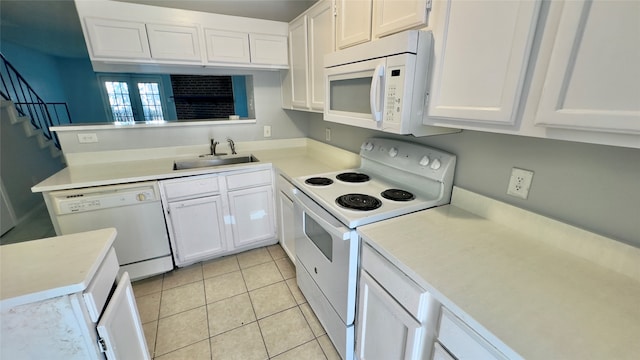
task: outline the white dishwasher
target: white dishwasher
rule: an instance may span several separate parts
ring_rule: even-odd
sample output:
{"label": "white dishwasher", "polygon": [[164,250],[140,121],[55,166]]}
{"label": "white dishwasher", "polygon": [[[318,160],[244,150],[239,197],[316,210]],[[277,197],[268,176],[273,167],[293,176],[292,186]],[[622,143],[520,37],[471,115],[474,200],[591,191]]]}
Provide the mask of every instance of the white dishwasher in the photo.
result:
{"label": "white dishwasher", "polygon": [[62,235],[111,227],[117,228],[117,235],[114,245],[120,266],[120,272],[128,272],[132,280],[138,279],[173,270],[173,263],[157,181],[85,188],[51,192],[44,196],[50,211],[56,234]]}

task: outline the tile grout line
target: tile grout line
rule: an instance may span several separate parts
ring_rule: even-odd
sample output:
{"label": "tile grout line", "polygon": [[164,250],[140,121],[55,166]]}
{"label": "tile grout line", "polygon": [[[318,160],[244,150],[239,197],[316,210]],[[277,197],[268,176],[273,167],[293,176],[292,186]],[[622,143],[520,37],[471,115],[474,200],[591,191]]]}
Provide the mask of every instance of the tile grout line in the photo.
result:
{"label": "tile grout line", "polygon": [[[262,344],[268,359],[270,359],[269,352],[266,346],[265,340],[264,337],[255,308],[252,298],[251,298],[246,280],[244,276],[243,269],[240,269],[240,273],[242,277],[245,287],[247,291],[246,292],[247,296],[249,299],[254,316],[256,324],[260,333],[261,341],[262,339]],[[240,268],[240,266],[239,261],[238,259],[238,264]]]}

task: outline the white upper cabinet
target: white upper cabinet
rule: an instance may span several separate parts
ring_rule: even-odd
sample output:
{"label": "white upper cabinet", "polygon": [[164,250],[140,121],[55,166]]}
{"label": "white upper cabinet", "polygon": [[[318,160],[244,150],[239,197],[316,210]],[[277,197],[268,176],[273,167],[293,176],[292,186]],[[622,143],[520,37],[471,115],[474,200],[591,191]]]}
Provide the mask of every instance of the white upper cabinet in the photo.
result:
{"label": "white upper cabinet", "polygon": [[228,31],[206,28],[205,35],[207,50],[207,59],[208,63],[227,62],[232,63],[261,64],[279,66],[285,68],[288,66],[287,37],[283,35],[256,34],[252,33],[232,31]]}
{"label": "white upper cabinet", "polygon": [[[144,73],[161,66],[174,65],[219,66],[270,69],[288,69],[287,34],[288,23],[282,22],[176,9],[155,6],[103,0],[75,0],[75,4],[82,23],[85,39],[95,71],[119,72],[114,64],[138,66],[137,70]],[[189,71],[185,66],[181,71]]]}
{"label": "white upper cabinet", "polygon": [[290,75],[291,99],[291,106],[294,108],[306,108],[308,105],[307,87],[308,79],[308,56],[307,27],[307,16],[303,16],[291,22],[289,26],[290,60]]}
{"label": "white upper cabinet", "polygon": [[249,33],[249,38],[251,57],[251,63],[258,64],[280,65],[285,68],[288,67],[287,35],[274,35],[254,33]]}
{"label": "white upper cabinet", "polygon": [[427,25],[429,5],[430,0],[374,0],[373,3],[372,29],[374,38],[378,38],[395,33],[402,30],[414,28]]}
{"label": "white upper cabinet", "polygon": [[316,110],[322,112],[324,109],[325,87],[324,80],[324,56],[329,53],[335,51],[335,23],[332,10],[331,1],[324,0],[309,10],[307,17],[309,53],[308,55],[309,63],[309,106],[312,110]]}
{"label": "white upper cabinet", "polygon": [[143,22],[122,21],[90,17],[84,18],[87,34],[87,46],[91,56],[97,58],[143,59],[147,60],[151,58],[151,54],[147,37],[146,26]]}
{"label": "white upper cabinet", "polygon": [[433,18],[434,53],[427,118],[424,124],[431,125],[462,127],[465,122],[483,124],[512,126],[516,123],[540,7],[540,1],[481,1],[447,0],[434,4]]}
{"label": "white upper cabinet", "polygon": [[535,119],[535,123],[542,126],[612,133],[640,134],[640,1],[606,1],[602,0],[586,1],[575,1],[564,2]]}
{"label": "white upper cabinet", "polygon": [[200,48],[200,40],[199,35],[201,31],[198,26],[182,26],[151,24],[146,25],[150,49],[151,49],[152,58],[160,60],[179,61],[202,62],[202,58]]}
{"label": "white upper cabinet", "polygon": [[242,32],[218,30],[206,28],[204,31],[207,51],[207,62],[242,62],[247,63],[251,62],[249,48],[248,33]]}
{"label": "white upper cabinet", "polygon": [[431,0],[336,0],[336,44],[338,49],[342,49],[405,30],[423,27],[427,25]]}
{"label": "white upper cabinet", "polygon": [[351,46],[370,41],[371,39],[371,24],[372,4],[371,0],[360,0],[356,1],[350,0],[336,0],[336,11],[337,15],[336,24],[336,44],[338,49],[343,49]]}
{"label": "white upper cabinet", "polygon": [[331,0],[324,0],[317,3],[289,24],[289,46],[290,70],[283,79],[282,83],[283,99],[283,107],[288,108],[318,112],[322,112],[324,108],[325,87],[324,82],[324,56],[335,50],[335,43],[334,20]]}

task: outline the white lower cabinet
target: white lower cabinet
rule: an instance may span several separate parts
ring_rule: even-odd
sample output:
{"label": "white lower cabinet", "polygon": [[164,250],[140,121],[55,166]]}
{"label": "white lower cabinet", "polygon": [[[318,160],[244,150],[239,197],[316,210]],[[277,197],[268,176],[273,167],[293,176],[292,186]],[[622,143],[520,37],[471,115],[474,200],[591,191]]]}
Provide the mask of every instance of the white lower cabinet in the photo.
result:
{"label": "white lower cabinet", "polygon": [[234,246],[238,248],[262,241],[275,238],[275,226],[273,206],[273,190],[271,185],[231,191],[228,194],[229,201],[232,218],[231,222],[233,231],[233,238]]}
{"label": "white lower cabinet", "polygon": [[166,221],[175,264],[180,267],[221,256],[270,244],[276,242],[275,212],[272,173],[271,169],[249,169],[205,175],[186,177],[161,181],[161,192]]}
{"label": "white lower cabinet", "polygon": [[437,320],[437,313],[439,306],[433,297],[367,244],[363,242],[359,288],[358,309],[356,321],[356,359],[365,360],[383,360],[390,359],[417,360],[430,358]]}
{"label": "white lower cabinet", "polygon": [[281,175],[279,175],[276,182],[276,187],[277,195],[276,199],[277,203],[278,227],[278,234],[281,246],[294,264],[296,263],[295,248],[295,242],[294,223],[295,219],[294,206],[291,196],[294,186],[290,183]]}
{"label": "white lower cabinet", "polygon": [[[76,360],[97,359],[120,360],[140,360],[151,359],[148,350],[130,279],[128,273],[124,272],[120,279],[116,279],[119,267],[114,248],[110,248],[106,256],[90,266],[98,269],[86,288],[74,293],[59,295],[66,286],[57,282],[58,286],[40,293],[52,293],[51,298],[36,294],[31,297],[43,299],[11,307],[0,310],[0,359],[55,359]],[[57,274],[61,268],[70,268],[66,265],[47,264],[54,267],[49,270],[50,278],[59,280],[67,277]],[[49,251],[63,242],[53,246],[45,245],[41,242],[29,249],[36,254],[40,251],[38,247],[49,246]],[[88,268],[81,269],[79,264],[75,269],[81,274],[90,272]],[[28,268],[19,276],[30,277]],[[59,238],[49,238],[48,242],[57,242]],[[72,285],[80,289],[84,283]]]}
{"label": "white lower cabinet", "polygon": [[359,303],[358,307],[359,317],[357,332],[356,358],[369,360],[378,359],[419,359],[418,355],[421,349],[421,341],[422,325],[415,319],[389,294],[374,280],[362,270],[360,274]]}
{"label": "white lower cabinet", "polygon": [[168,203],[170,227],[175,242],[174,255],[176,263],[183,264],[190,263],[205,258],[222,254],[228,250],[225,232],[222,199],[220,195],[199,198]]}
{"label": "white lower cabinet", "polygon": [[[461,360],[506,360],[507,358],[487,341],[478,334],[461,320],[443,307],[438,332],[436,347],[441,344],[447,350],[439,349],[440,353],[437,359],[434,355],[434,360],[438,359],[449,359],[451,358]],[[450,358],[445,356],[450,354]]]}

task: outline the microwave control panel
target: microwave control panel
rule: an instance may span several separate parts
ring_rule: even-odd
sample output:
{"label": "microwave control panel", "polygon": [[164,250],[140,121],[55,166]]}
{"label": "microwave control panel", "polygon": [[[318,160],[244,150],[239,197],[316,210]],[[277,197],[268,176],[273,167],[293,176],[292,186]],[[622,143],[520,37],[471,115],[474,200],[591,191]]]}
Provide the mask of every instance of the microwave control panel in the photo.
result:
{"label": "microwave control panel", "polygon": [[405,81],[404,82],[405,75],[404,66],[391,66],[387,69],[385,92],[384,117],[384,121],[390,123],[400,123],[402,117],[403,99],[404,93],[403,88]]}

